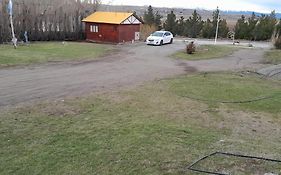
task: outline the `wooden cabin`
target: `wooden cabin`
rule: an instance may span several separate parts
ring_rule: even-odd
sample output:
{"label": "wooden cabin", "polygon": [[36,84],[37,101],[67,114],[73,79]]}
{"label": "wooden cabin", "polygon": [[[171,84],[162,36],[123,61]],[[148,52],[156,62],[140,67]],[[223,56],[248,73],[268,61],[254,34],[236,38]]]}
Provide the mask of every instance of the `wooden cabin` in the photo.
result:
{"label": "wooden cabin", "polygon": [[85,27],[86,39],[89,41],[109,43],[118,43],[131,41],[135,41],[140,39],[140,26],[142,23],[133,13],[113,12],[96,12],[82,20],[86,24]]}

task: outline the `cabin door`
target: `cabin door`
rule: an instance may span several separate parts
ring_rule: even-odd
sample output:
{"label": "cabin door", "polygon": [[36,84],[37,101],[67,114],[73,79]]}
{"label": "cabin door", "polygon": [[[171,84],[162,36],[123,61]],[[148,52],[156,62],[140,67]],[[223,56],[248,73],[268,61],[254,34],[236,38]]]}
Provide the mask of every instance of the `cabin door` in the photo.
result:
{"label": "cabin door", "polygon": [[135,32],[135,40],[140,40],[140,32]]}

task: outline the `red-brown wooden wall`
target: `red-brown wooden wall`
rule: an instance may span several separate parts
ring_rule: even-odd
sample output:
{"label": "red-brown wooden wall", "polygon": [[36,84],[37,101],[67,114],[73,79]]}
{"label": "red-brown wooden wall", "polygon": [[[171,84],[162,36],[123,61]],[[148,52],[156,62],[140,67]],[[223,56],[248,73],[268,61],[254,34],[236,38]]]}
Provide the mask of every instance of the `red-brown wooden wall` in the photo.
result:
{"label": "red-brown wooden wall", "polygon": [[119,25],[119,42],[127,41],[131,41],[135,39],[135,32],[140,32],[140,25],[135,24],[135,25],[130,24],[132,25],[127,24],[129,25]]}
{"label": "red-brown wooden wall", "polygon": [[[121,25],[115,24],[94,23],[93,23],[86,23],[86,39],[91,41],[102,42],[117,43],[131,41],[135,39],[135,32],[139,32],[140,30],[140,25],[138,24]],[[93,32],[90,31],[90,26],[92,25],[97,25],[98,27],[98,31],[97,33]]]}

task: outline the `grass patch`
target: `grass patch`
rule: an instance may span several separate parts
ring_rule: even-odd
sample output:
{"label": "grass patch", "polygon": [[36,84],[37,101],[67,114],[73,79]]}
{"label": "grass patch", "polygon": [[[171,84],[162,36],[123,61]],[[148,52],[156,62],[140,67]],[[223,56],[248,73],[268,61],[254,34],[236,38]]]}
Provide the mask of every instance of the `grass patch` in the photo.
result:
{"label": "grass patch", "polygon": [[264,62],[268,64],[281,64],[281,50],[274,49],[276,50],[271,50],[266,53],[265,56]]}
{"label": "grass patch", "polygon": [[195,50],[197,51],[193,54],[186,54],[185,50],[179,51],[176,53],[172,55],[172,57],[181,59],[190,60],[201,60],[208,59],[219,58],[230,55],[231,54],[235,51],[237,51],[239,48],[233,46],[221,45],[202,45]]}
{"label": "grass patch", "polygon": [[0,45],[0,66],[26,65],[36,63],[44,63],[52,61],[65,61],[76,60],[91,59],[95,59],[103,55],[108,52],[112,49],[110,46],[106,45],[88,43],[68,42],[64,44],[61,42],[35,42],[25,46],[20,46],[16,49],[9,45]]}
{"label": "grass patch", "polygon": [[[123,174],[161,174],[170,172],[176,174],[180,173],[186,165],[199,155],[210,149],[210,145],[218,140],[221,133],[214,128],[204,128],[199,125],[192,125],[184,119],[174,120],[171,119],[169,113],[161,110],[167,106],[163,104],[155,111],[157,102],[152,99],[143,100],[146,95],[141,91],[141,95],[134,93],[129,95],[130,99],[118,103],[108,99],[94,98],[95,99],[68,102],[63,104],[59,103],[47,107],[44,105],[28,108],[8,114],[0,114],[1,118],[0,131],[0,170],[1,174]],[[47,108],[53,109],[48,112]],[[136,98],[130,95],[136,95]]]}
{"label": "grass patch", "polygon": [[[246,83],[245,87],[252,85],[255,92],[249,94],[243,93],[243,98],[257,94],[267,87],[272,91],[277,92],[275,83],[264,81],[256,78],[240,77],[230,74],[209,74],[206,79],[203,75],[195,75],[157,82],[133,90],[96,95],[81,99],[74,99],[36,105],[8,111],[0,111],[0,174],[123,174],[193,174],[183,169],[189,164],[200,157],[214,151],[223,150],[227,152],[240,152],[251,155],[270,155],[270,158],[277,158],[281,156],[280,139],[280,113],[276,114],[278,117],[265,116],[264,114],[240,112],[238,116],[234,114],[237,108],[227,108],[228,115],[221,115],[220,107],[216,109],[218,116],[206,111],[210,109],[208,105],[199,101],[182,98],[180,94],[193,93],[203,93],[202,97],[209,97],[207,92],[215,94],[211,98],[229,98],[234,95],[219,95],[216,89],[218,81],[223,81],[219,84],[226,88],[236,85],[238,90],[242,92],[242,85]],[[276,111],[280,110],[280,106],[274,103],[270,108]],[[259,125],[255,132],[251,131],[255,123]],[[221,93],[229,92],[220,87]],[[270,111],[265,106],[260,110]],[[240,118],[245,113],[246,118]],[[264,131],[258,129],[267,127]],[[206,85],[205,89],[199,85]],[[255,110],[254,106],[248,108]],[[264,92],[269,94],[269,89]]]}
{"label": "grass patch", "polygon": [[270,80],[264,80],[254,76],[232,74],[216,73],[208,73],[206,74],[201,74],[191,75],[170,81],[169,80],[169,85],[172,91],[173,91],[180,96],[184,97],[197,98],[207,103],[212,106],[219,104],[220,101],[228,102],[245,101],[257,99],[263,97],[274,96],[274,98],[248,103],[234,104],[230,104],[233,106],[240,107],[243,109],[248,109],[254,111],[258,111],[272,113],[281,113],[281,106],[280,102],[281,96],[280,83],[275,82]]}

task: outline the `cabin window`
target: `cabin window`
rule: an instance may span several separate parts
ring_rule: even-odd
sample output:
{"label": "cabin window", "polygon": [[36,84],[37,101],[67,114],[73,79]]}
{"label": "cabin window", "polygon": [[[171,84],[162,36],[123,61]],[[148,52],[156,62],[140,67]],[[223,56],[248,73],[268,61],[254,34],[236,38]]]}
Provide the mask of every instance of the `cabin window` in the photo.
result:
{"label": "cabin window", "polygon": [[90,32],[98,33],[99,30],[97,25],[90,25]]}

